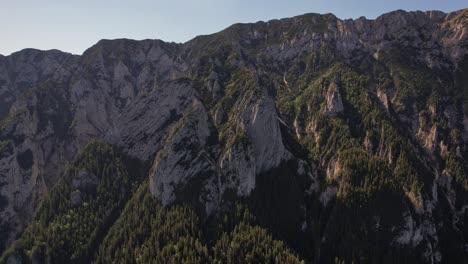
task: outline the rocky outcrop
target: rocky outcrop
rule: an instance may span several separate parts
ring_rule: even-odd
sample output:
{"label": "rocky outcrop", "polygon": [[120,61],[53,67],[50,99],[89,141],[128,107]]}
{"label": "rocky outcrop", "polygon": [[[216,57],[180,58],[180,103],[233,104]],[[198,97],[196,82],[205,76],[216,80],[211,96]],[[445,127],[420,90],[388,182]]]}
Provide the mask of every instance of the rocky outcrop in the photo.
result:
{"label": "rocky outcrop", "polygon": [[[217,175],[216,160],[213,159],[214,153],[209,143],[212,132],[206,111],[198,101],[173,127],[170,136],[166,140],[164,146],[157,154],[150,177],[150,189],[153,194],[161,200],[164,205],[168,204],[175,201],[177,195],[182,197],[195,191],[194,197],[187,197],[188,199],[192,198],[199,199],[199,202],[204,205],[208,214],[216,207],[219,200],[218,179]],[[184,190],[187,188],[191,190]]]}
{"label": "rocky outcrop", "polygon": [[220,160],[220,168],[223,172],[224,190],[223,191],[231,189],[235,190],[236,194],[241,197],[247,197],[255,187],[256,174],[256,169],[252,145],[247,140],[237,142],[225,151]]}
{"label": "rocky outcrop", "polygon": [[85,192],[92,192],[96,191],[96,189],[99,183],[99,179],[93,174],[84,170],[80,170],[76,176],[72,178],[71,186],[76,189],[78,189]]}
{"label": "rocky outcrop", "polygon": [[47,52],[31,49],[26,49],[22,51],[14,53],[8,57],[0,56],[0,120],[4,119],[9,112],[12,105],[21,93],[30,89],[42,82],[53,80],[61,82],[66,81],[78,65],[78,61],[79,57],[56,50],[46,51]]}
{"label": "rocky outcrop", "polygon": [[290,159],[291,157],[290,153],[285,148],[282,138],[275,106],[273,101],[267,97],[262,97],[255,101],[251,101],[246,105],[242,114],[241,115],[240,126],[245,130],[248,137],[251,141],[253,150],[255,163],[258,173],[266,171],[279,165],[282,161]]}
{"label": "rocky outcrop", "polygon": [[[150,177],[151,192],[165,204],[169,204],[183,197],[187,200],[195,201],[205,209],[205,213],[209,215],[218,208],[226,192],[232,191],[240,197],[247,197],[256,186],[256,176],[279,166],[283,162],[294,160],[300,164],[303,164],[289,152],[284,145],[274,102],[268,96],[259,97],[250,95],[238,99],[235,108],[236,115],[230,118],[234,121],[228,131],[237,131],[229,134],[226,139],[227,143],[223,148],[222,142],[218,141],[215,128],[204,107],[194,98],[193,105],[189,107],[180,119],[171,126],[167,133],[169,135],[165,140],[162,148],[157,154]],[[316,172],[307,167],[302,165],[298,175],[305,175],[315,182]],[[189,193],[194,197],[185,197]]]}
{"label": "rocky outcrop", "polygon": [[393,86],[389,86],[391,87],[378,87],[377,90],[377,96],[384,107],[387,111],[390,111],[391,105],[394,98],[394,96],[395,90]]}
{"label": "rocky outcrop", "polygon": [[327,91],[326,96],[326,106],[327,114],[333,117],[342,112],[343,112],[344,108],[341,95],[339,91],[339,88],[337,83],[333,82],[334,83],[331,83]]}
{"label": "rocky outcrop", "polygon": [[420,130],[418,134],[424,146],[430,153],[434,153],[439,145],[440,144],[439,139],[439,131],[440,129],[435,125],[431,127],[429,131],[424,131]]}

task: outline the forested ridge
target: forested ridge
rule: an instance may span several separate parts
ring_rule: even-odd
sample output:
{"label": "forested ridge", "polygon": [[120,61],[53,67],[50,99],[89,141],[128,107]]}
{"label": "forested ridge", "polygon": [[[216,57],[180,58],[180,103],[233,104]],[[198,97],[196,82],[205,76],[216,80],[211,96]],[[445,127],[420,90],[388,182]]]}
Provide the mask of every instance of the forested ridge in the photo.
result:
{"label": "forested ridge", "polygon": [[[299,257],[281,241],[275,240],[269,232],[257,224],[247,208],[239,204],[230,213],[215,221],[220,224],[215,227],[216,236],[214,241],[204,234],[204,226],[192,207],[184,205],[176,205],[165,208],[149,193],[147,180],[143,180],[138,173],[130,174],[121,154],[111,146],[99,141],[88,145],[69,168],[63,181],[57,185],[37,211],[31,226],[27,228],[19,240],[3,254],[0,262],[6,263],[9,256],[14,253],[25,263],[196,263],[240,263],[277,262],[300,263]],[[74,176],[80,172],[95,175],[97,181],[74,184]],[[80,204],[73,204],[71,196],[79,192],[81,199]]]}

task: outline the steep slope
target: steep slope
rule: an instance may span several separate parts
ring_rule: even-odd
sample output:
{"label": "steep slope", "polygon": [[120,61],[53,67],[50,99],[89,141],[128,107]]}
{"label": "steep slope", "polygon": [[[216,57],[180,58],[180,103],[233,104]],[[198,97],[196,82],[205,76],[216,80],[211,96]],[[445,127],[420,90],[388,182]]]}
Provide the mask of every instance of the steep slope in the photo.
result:
{"label": "steep slope", "polygon": [[[1,263],[88,263],[92,262],[107,263],[122,261],[126,263],[147,263],[153,261],[157,263],[177,263],[181,262],[200,263],[237,260],[251,262],[255,260],[263,262],[273,259],[290,263],[300,263],[299,259],[281,242],[276,240],[264,229],[257,226],[247,209],[238,205],[234,216],[229,216],[229,221],[236,224],[235,228],[223,228],[231,232],[223,234],[210,249],[206,244],[206,238],[198,216],[191,207],[178,205],[165,208],[149,191],[148,180],[141,180],[143,170],[138,163],[120,154],[118,150],[103,142],[93,142],[86,146],[67,170],[61,182],[58,183],[38,209],[31,224],[9,250],[2,256]],[[262,248],[257,248],[256,241],[262,241]],[[244,241],[252,245],[245,246]],[[243,243],[242,250],[239,243]]]}
{"label": "steep slope", "polygon": [[32,88],[44,81],[51,80],[67,80],[71,73],[77,65],[78,57],[73,55],[54,50],[44,52],[32,49],[26,49],[15,53],[6,57],[0,55],[0,120],[7,116],[11,106],[23,92]]}
{"label": "steep slope", "polygon": [[131,194],[132,185],[138,180],[139,172],[136,166],[128,167],[131,162],[124,162],[124,158],[110,146],[102,143],[92,143],[87,146],[67,170],[64,176],[39,207],[31,224],[25,231],[15,247],[17,256],[9,259],[24,262],[28,259],[33,262],[48,260],[55,263],[72,261],[78,263],[88,260],[94,253],[106,233],[108,228],[118,215]]}
{"label": "steep slope", "polygon": [[[1,89],[3,103],[0,132],[0,225],[3,247],[7,247],[30,223],[35,209],[51,189],[61,190],[57,182],[67,178],[66,167],[89,142],[98,139],[113,145],[124,153],[149,167],[147,189],[165,207],[177,204],[190,208],[208,235],[221,232],[214,227],[235,203],[240,203],[249,208],[258,224],[286,243],[307,260],[324,262],[345,261],[369,262],[400,261],[446,262],[467,260],[468,144],[468,56],[467,9],[451,13],[394,11],[374,19],[341,20],[332,15],[308,14],[292,18],[247,24],[236,24],[216,34],[198,37],[184,44],[166,43],[156,40],[102,40],[81,56],[27,50],[2,58]],[[264,234],[237,221],[238,228],[222,239],[228,240],[245,231]],[[198,245],[197,257],[207,257],[197,235],[191,234],[185,243]],[[213,247],[229,251],[229,245],[222,241]],[[53,250],[40,258],[55,259]],[[110,245],[103,244],[100,249],[106,251]],[[122,219],[133,217],[124,213]]]}

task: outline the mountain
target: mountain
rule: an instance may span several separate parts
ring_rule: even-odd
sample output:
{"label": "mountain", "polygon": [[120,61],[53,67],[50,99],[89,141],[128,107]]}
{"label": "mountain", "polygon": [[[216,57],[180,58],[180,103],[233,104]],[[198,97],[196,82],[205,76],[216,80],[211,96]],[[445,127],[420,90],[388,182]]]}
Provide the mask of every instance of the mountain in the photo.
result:
{"label": "mountain", "polygon": [[158,40],[102,40],[79,56],[56,51],[23,50],[8,56],[0,56],[0,208],[0,263],[149,263],[263,262],[362,263],[462,263],[468,260],[468,13],[466,9],[446,14],[438,11],[418,12],[395,11],[371,20],[365,18],[342,20],[331,14],[307,14],[291,18],[251,24],[236,24],[216,34],[198,37],[183,44],[169,43]]}

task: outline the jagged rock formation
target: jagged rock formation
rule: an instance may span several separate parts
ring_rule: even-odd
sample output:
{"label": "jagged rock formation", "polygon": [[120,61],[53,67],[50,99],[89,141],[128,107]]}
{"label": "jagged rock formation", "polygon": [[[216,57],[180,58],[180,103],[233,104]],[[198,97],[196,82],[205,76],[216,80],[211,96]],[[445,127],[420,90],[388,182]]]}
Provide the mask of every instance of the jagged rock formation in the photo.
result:
{"label": "jagged rock formation", "polygon": [[331,116],[335,116],[339,113],[343,112],[344,109],[341,95],[339,91],[338,86],[336,83],[332,83],[328,89],[327,91],[326,98],[327,113]]}
{"label": "jagged rock formation", "polygon": [[[273,186],[280,185],[286,207],[267,199],[265,208],[284,208],[294,210],[289,230],[283,218],[271,226],[281,232],[307,234],[314,238],[313,246],[295,245],[313,259],[328,261],[328,257],[339,253],[331,251],[338,239],[330,229],[333,224],[341,225],[339,212],[353,212],[352,207],[357,205],[368,218],[367,226],[355,225],[358,231],[384,235],[383,243],[395,250],[399,249],[426,262],[444,262],[456,257],[467,260],[468,250],[467,172],[468,146],[468,32],[467,9],[447,14],[438,11],[420,12],[395,11],[374,19],[341,20],[332,15],[308,14],[292,18],[251,24],[236,24],[219,33],[198,37],[184,44],[167,43],[157,40],[102,40],[79,56],[53,51],[24,50],[0,59],[0,217],[1,249],[7,247],[31,220],[35,208],[60,179],[69,163],[86,144],[97,139],[115,145],[127,155],[152,165],[149,174],[149,190],[162,204],[189,203],[207,217],[215,215],[235,196],[255,205],[262,193],[279,192]],[[73,181],[76,189],[69,198],[74,206],[82,206],[82,191],[93,187],[93,175],[83,171]],[[382,211],[369,202],[369,197],[381,202],[396,199],[395,211]],[[376,169],[386,181],[382,182],[372,176]],[[358,158],[372,165],[359,167]],[[362,185],[372,190],[360,194]],[[262,222],[269,218],[259,213]]]}

